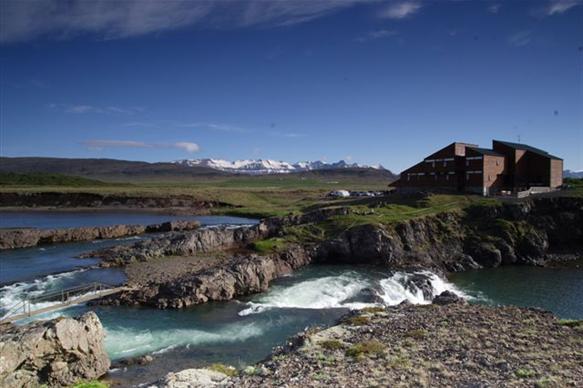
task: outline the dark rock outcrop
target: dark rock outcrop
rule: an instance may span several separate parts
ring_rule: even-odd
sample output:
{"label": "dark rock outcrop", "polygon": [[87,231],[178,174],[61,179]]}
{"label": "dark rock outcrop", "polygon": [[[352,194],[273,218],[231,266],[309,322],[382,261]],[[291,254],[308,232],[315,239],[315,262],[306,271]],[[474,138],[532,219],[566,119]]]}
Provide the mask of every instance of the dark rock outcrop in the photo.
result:
{"label": "dark rock outcrop", "polygon": [[457,272],[472,269],[510,264],[544,265],[547,261],[558,259],[563,251],[570,258],[573,252],[581,256],[583,251],[583,198],[553,198],[542,198],[523,202],[507,203],[496,206],[477,206],[469,208],[466,212],[449,212],[410,220],[391,225],[376,225],[368,224],[353,227],[322,243],[317,247],[314,260],[321,262],[339,262],[355,264],[374,264],[387,265],[393,268],[422,268],[437,271]]}
{"label": "dark rock outcrop", "polygon": [[274,279],[290,273],[294,270],[310,263],[311,259],[310,252],[299,246],[293,246],[284,252],[263,256],[253,254],[237,255],[226,265],[215,266],[195,273],[187,274],[180,278],[161,283],[152,283],[143,285],[136,290],[123,292],[114,296],[102,299],[97,303],[112,305],[146,305],[161,308],[182,308],[210,301],[220,301],[229,300],[239,296],[266,291],[270,282]]}
{"label": "dark rock outcrop", "polygon": [[244,247],[254,241],[269,236],[267,228],[263,223],[252,226],[232,227],[211,227],[185,232],[169,233],[127,246],[118,246],[96,251],[83,255],[83,257],[99,257],[103,259],[101,265],[106,267],[126,265],[133,262],[149,260],[165,256],[191,256],[198,253],[204,253],[213,251]]}
{"label": "dark rock outcrop", "polygon": [[467,302],[465,300],[454,293],[446,290],[432,299],[432,304],[443,305],[455,303],[463,303]]}
{"label": "dark rock outcrop", "polygon": [[0,249],[9,249],[31,247],[39,245],[72,242],[88,241],[102,239],[108,239],[132,236],[147,233],[190,230],[196,229],[201,225],[195,221],[171,221],[166,223],[147,225],[118,225],[99,227],[85,227],[58,229],[12,229],[0,230]]}
{"label": "dark rock outcrop", "polygon": [[110,362],[103,345],[104,330],[97,316],[92,311],[78,318],[58,318],[50,321],[33,323],[25,326],[16,326],[2,327],[0,334],[0,386],[8,388],[35,387],[44,384],[51,386],[69,386],[83,379],[95,379],[105,374],[109,370]]}

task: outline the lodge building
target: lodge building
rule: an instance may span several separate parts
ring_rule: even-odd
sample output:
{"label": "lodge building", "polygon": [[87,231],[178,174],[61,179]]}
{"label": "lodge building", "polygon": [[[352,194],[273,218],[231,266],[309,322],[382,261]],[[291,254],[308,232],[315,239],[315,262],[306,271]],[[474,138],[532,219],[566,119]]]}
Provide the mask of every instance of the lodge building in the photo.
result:
{"label": "lodge building", "polygon": [[390,185],[397,189],[405,191],[420,191],[427,190],[469,192],[492,195],[507,191],[515,193],[526,190],[547,191],[555,189],[563,184],[563,160],[540,149],[523,144],[503,141],[493,140],[492,149],[481,148],[474,144],[455,142],[430,155],[420,162],[402,172],[399,180]]}

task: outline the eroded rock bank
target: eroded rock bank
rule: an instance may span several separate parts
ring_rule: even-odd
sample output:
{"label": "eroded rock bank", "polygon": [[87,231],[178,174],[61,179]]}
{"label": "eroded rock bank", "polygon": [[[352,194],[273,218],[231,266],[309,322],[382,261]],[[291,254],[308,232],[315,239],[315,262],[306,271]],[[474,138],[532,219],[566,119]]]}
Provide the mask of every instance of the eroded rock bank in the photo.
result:
{"label": "eroded rock bank", "polygon": [[[202,229],[191,232],[172,233],[131,245],[107,249],[91,254],[103,258],[102,266],[126,266],[130,284],[137,290],[104,299],[100,303],[111,304],[146,305],[161,308],[179,308],[214,300],[225,300],[265,290],[271,280],[309,263],[331,263],[374,264],[393,269],[430,270],[438,274],[510,264],[543,265],[554,260],[581,256],[583,252],[583,199],[550,198],[539,200],[493,206],[479,206],[465,211],[447,212],[390,224],[366,224],[352,227],[320,242],[288,243],[268,254],[259,254],[248,249],[254,241],[275,236],[283,236],[287,225],[301,225],[301,218],[268,220],[252,227]],[[309,222],[319,222],[327,216],[321,213],[303,217]],[[347,214],[347,209],[335,209],[332,215]]]}
{"label": "eroded rock bank", "polygon": [[[311,257],[304,248],[298,246],[294,248],[290,248],[284,252],[262,255],[247,253],[235,254],[226,261],[213,264],[212,259],[205,255],[193,257],[192,260],[198,262],[196,269],[162,281],[150,281],[139,285],[135,290],[127,291],[100,300],[99,304],[118,305],[145,305],[163,309],[168,308],[182,308],[211,301],[223,301],[250,294],[266,291],[271,281],[279,277],[289,274],[295,270],[310,263]],[[135,287],[135,283],[130,277],[130,285]],[[163,263],[157,268],[162,270]]]}
{"label": "eroded rock bank", "polygon": [[102,326],[95,313],[89,312],[78,318],[59,318],[48,321],[31,323],[25,326],[18,326],[6,325],[0,327],[0,386],[8,388],[37,387],[44,384],[56,387],[68,386],[85,379],[95,379],[105,374],[109,369],[110,361],[105,351],[103,342],[105,334]]}
{"label": "eroded rock bank", "polygon": [[464,211],[448,212],[387,225],[369,224],[353,227],[318,245],[315,254],[315,260],[324,262],[369,263],[387,265],[393,268],[422,268],[445,272],[456,272],[473,269],[511,264],[543,265],[549,261],[581,257],[583,253],[583,198],[542,198],[528,201],[487,206],[473,206]]}
{"label": "eroded rock bank", "polygon": [[203,228],[193,231],[185,232],[169,233],[149,239],[127,246],[118,246],[88,253],[83,257],[102,257],[102,266],[123,266],[137,261],[142,262],[170,256],[190,256],[202,253],[239,248],[243,248],[255,241],[270,236],[269,227],[263,222],[253,226],[231,227],[220,226]]}
{"label": "eroded rock bank", "polygon": [[184,231],[196,229],[201,225],[195,221],[172,221],[158,224],[144,225],[118,225],[98,227],[86,227],[55,229],[45,229],[25,228],[0,230],[0,250],[30,247],[58,243],[89,241],[103,239],[109,239],[132,236],[149,233],[176,231]]}

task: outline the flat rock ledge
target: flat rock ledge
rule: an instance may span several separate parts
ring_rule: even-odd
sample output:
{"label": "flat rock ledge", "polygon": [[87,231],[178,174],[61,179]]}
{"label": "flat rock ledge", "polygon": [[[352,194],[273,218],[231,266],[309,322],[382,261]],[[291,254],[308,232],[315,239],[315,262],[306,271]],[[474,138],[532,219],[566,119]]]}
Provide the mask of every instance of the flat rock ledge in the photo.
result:
{"label": "flat rock ledge", "polygon": [[155,385],[152,387],[165,388],[196,388],[219,387],[226,387],[229,383],[229,378],[226,374],[216,371],[208,369],[187,369],[182,371],[170,373]]}
{"label": "flat rock ledge", "polygon": [[110,361],[104,347],[104,340],[105,332],[96,314],[91,311],[78,318],[60,318],[43,322],[37,322],[23,326],[6,325],[0,328],[0,386],[7,388],[36,387],[43,385],[54,387],[70,386],[81,380],[98,378],[108,372]]}
{"label": "flat rock ledge", "polygon": [[146,233],[168,232],[175,231],[188,231],[196,229],[200,226],[200,223],[193,221],[171,221],[158,224],[144,225],[118,225],[98,227],[86,227],[55,229],[46,229],[24,228],[0,230],[0,250],[31,247],[49,244],[88,241],[102,239],[111,239],[138,235]]}
{"label": "flat rock ledge", "polygon": [[[173,308],[183,308],[211,301],[223,301],[250,294],[266,291],[271,281],[277,278],[291,273],[295,270],[310,263],[311,259],[310,252],[299,245],[289,247],[286,251],[263,256],[255,254],[238,254],[229,258],[227,262],[209,266],[203,265],[210,260],[200,257],[200,269],[161,282],[153,281],[145,284],[141,284],[135,289],[100,299],[95,303],[103,305],[143,305],[162,309]],[[164,265],[166,261],[159,261],[160,266]]]}
{"label": "flat rock ledge", "polygon": [[470,304],[446,294],[437,300],[442,304],[418,306],[404,304],[394,307],[365,309],[345,316],[338,325],[323,329],[309,329],[288,340],[284,347],[276,348],[269,359],[260,364],[248,367],[235,376],[209,382],[197,372],[181,373],[180,385],[165,385],[169,387],[302,387],[458,387],[583,387],[583,321],[561,321],[550,313],[535,309],[512,307],[496,307]]}

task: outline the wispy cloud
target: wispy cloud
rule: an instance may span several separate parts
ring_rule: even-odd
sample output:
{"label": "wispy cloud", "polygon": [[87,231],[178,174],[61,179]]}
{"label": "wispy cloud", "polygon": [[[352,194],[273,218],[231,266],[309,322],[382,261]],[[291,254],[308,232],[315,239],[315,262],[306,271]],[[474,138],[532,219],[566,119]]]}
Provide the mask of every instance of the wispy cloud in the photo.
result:
{"label": "wispy cloud", "polygon": [[562,14],[574,7],[582,4],[582,0],[554,0],[549,3],[545,9],[545,15],[550,16],[558,14]]}
{"label": "wispy cloud", "polygon": [[325,16],[338,10],[350,7],[367,0],[312,0],[272,1],[252,0],[243,2],[212,0],[200,1],[178,0],[165,1],[159,0],[126,0],[122,1],[100,0],[87,1],[83,0],[36,0],[18,1],[2,1],[0,41],[5,43],[25,41],[46,35],[61,39],[73,37],[82,34],[91,34],[100,39],[117,39],[195,26],[202,28],[236,28],[254,26],[287,26],[305,22]]}
{"label": "wispy cloud", "polygon": [[251,131],[244,128],[228,124],[208,122],[194,122],[190,123],[177,123],[175,124],[177,127],[188,128],[210,129],[211,130],[227,132],[239,132],[246,133]]}
{"label": "wispy cloud", "polygon": [[404,1],[400,2],[396,2],[391,4],[382,10],[379,16],[383,18],[398,19],[402,19],[410,16],[416,13],[420,10],[422,6],[419,2],[415,1]]}
{"label": "wispy cloud", "polygon": [[305,134],[292,132],[286,132],[272,131],[263,132],[270,136],[276,137],[293,138],[298,138],[306,136]]}
{"label": "wispy cloud", "polygon": [[491,14],[496,14],[500,11],[501,7],[501,4],[492,4],[488,6],[488,12],[493,13]]}
{"label": "wispy cloud", "polygon": [[380,30],[371,31],[366,34],[363,35],[354,39],[354,41],[361,43],[364,43],[373,40],[390,37],[397,35],[396,31],[384,29],[380,29]]}
{"label": "wispy cloud", "polygon": [[208,131],[225,132],[248,134],[261,134],[274,137],[297,138],[306,136],[305,134],[297,132],[279,131],[273,129],[277,126],[273,123],[270,124],[270,129],[266,130],[259,128],[248,128],[232,124],[217,122],[182,122],[170,120],[160,120],[156,121],[146,122],[140,121],[128,122],[122,125],[128,127],[159,129],[169,128],[180,129],[192,129]]}
{"label": "wispy cloud", "polygon": [[191,153],[199,152],[200,148],[199,145],[193,142],[160,143],[147,143],[139,141],[125,140],[99,140],[93,139],[82,142],[81,144],[91,150],[103,150],[109,148],[176,148]]}
{"label": "wispy cloud", "polygon": [[528,30],[523,30],[525,31],[520,31],[513,34],[509,36],[508,41],[508,43],[512,46],[518,47],[522,47],[528,45],[532,40],[532,31]]}
{"label": "wispy cloud", "polygon": [[59,104],[54,103],[47,105],[52,109],[58,110],[66,113],[83,114],[87,113],[110,114],[133,114],[143,112],[145,108],[139,107],[130,107],[108,106],[100,106],[80,104]]}

